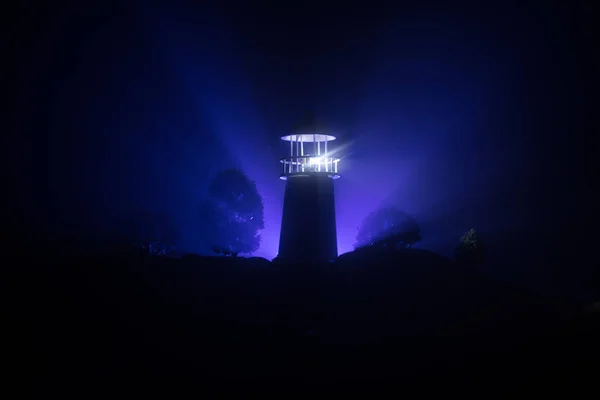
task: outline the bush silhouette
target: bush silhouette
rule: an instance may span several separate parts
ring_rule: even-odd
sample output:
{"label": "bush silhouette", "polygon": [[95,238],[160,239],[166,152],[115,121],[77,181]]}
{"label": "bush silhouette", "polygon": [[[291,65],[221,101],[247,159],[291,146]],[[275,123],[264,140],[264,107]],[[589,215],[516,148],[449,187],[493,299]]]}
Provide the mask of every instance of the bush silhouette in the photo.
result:
{"label": "bush silhouette", "polygon": [[166,256],[174,253],[176,243],[180,238],[180,234],[175,225],[170,215],[163,212],[142,211],[131,215],[124,223],[122,232],[125,242],[131,245],[142,249],[152,256]]}
{"label": "bush silhouette", "polygon": [[457,262],[462,263],[460,264],[471,266],[482,265],[485,261],[485,250],[481,238],[479,237],[474,229],[470,229],[460,238],[460,242],[455,251],[455,255]]}
{"label": "bush silhouette", "polygon": [[411,216],[393,207],[384,207],[372,212],[363,220],[359,228],[354,247],[359,248],[368,246],[385,247],[393,248],[397,249],[410,247],[421,240],[420,232],[420,228],[416,220]]}

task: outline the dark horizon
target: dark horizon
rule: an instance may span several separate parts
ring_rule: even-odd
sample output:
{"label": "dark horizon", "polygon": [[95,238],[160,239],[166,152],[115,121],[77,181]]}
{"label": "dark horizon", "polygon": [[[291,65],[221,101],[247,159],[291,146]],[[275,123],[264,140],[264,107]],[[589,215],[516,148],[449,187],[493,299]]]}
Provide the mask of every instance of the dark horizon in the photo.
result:
{"label": "dark horizon", "polygon": [[[109,235],[119,228],[113,223],[128,213],[148,209],[171,213],[182,233],[180,251],[209,254],[197,213],[210,179],[222,168],[240,167],[257,185],[266,205],[262,247],[255,254],[269,259],[277,254],[284,186],[278,178],[280,157],[286,156],[286,146],[280,139],[309,111],[331,128],[341,153],[340,178],[335,184],[339,254],[351,251],[361,219],[380,205],[393,205],[417,217],[424,231],[421,246],[448,256],[461,234],[472,227],[493,236],[518,231],[523,237],[573,231],[594,201],[582,200],[590,169],[582,147],[586,129],[585,110],[587,88],[585,55],[589,50],[584,11],[532,4],[452,7],[429,4],[340,8],[307,6],[301,10],[252,5],[191,6],[179,7],[172,3],[129,2],[125,5],[61,6],[22,10],[20,28],[13,33],[16,71],[12,78],[14,116],[17,128],[8,158],[15,188],[10,203],[20,224],[32,229],[81,235]],[[556,236],[556,244],[569,241]]]}

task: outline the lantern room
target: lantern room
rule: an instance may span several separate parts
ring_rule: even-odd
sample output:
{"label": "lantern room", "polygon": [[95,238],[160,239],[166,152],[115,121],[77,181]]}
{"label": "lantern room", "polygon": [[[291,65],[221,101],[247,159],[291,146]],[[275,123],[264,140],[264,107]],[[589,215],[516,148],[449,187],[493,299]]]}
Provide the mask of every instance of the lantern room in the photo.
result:
{"label": "lantern room", "polygon": [[282,169],[280,179],[285,180],[294,177],[304,177],[314,175],[322,175],[334,179],[339,179],[338,168],[339,158],[332,157],[328,148],[330,142],[337,138],[331,135],[321,134],[313,133],[315,134],[291,134],[280,138],[283,140],[289,142],[289,156],[281,159]]}

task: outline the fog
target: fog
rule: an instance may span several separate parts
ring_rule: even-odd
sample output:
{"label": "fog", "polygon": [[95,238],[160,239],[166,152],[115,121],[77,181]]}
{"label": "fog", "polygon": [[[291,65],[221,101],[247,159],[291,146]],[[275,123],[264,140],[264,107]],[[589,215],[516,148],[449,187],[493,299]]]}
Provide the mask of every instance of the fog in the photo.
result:
{"label": "fog", "polygon": [[[550,34],[561,21],[551,12],[515,13],[510,9],[456,11],[447,9],[433,12],[423,4],[422,8],[355,10],[322,9],[319,13],[252,8],[201,8],[182,11],[175,7],[107,6],[92,10],[73,9],[56,12],[26,36],[31,46],[19,53],[25,64],[15,79],[20,90],[14,101],[23,135],[17,141],[28,157],[15,157],[12,166],[24,172],[13,200],[25,210],[28,223],[46,230],[109,235],[117,229],[119,218],[138,209],[169,211],[183,234],[178,247],[183,252],[208,253],[207,232],[203,232],[198,209],[211,178],[222,168],[240,168],[255,182],[265,201],[265,226],[261,248],[255,255],[272,259],[277,253],[285,181],[279,180],[279,159],[289,151],[281,139],[310,111],[338,137],[331,147],[340,157],[341,180],[336,181],[336,203],[339,253],[351,252],[360,220],[380,205],[393,205],[418,217],[423,231],[422,246],[448,255],[462,233],[471,228],[491,233],[518,230],[532,233],[569,220],[576,188],[563,165],[573,165],[569,150],[576,130],[578,85],[564,79],[575,70],[574,62],[564,55],[569,47],[563,36]],[[560,205],[559,213],[546,199]]]}

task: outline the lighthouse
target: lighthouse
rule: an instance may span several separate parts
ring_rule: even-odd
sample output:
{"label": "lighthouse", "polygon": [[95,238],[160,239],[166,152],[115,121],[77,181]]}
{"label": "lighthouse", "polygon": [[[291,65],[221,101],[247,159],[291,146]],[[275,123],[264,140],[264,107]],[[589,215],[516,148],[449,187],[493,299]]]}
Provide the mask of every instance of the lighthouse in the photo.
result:
{"label": "lighthouse", "polygon": [[289,155],[280,160],[282,169],[280,179],[286,181],[278,258],[290,262],[326,262],[338,257],[334,191],[334,180],[339,179],[338,166],[340,159],[333,156],[331,150],[331,142],[337,138],[312,128],[299,130],[280,138],[289,144]]}

